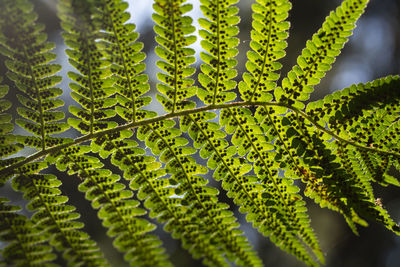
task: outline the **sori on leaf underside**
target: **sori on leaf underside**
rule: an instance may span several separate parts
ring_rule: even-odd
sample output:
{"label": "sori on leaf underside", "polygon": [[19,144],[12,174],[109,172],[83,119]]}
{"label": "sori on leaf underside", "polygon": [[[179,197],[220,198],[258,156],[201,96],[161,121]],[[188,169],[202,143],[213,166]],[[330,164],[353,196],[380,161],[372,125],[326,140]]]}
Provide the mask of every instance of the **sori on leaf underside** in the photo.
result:
{"label": "sori on leaf underside", "polygon": [[[128,3],[121,0],[58,0],[58,12],[69,62],[75,69],[67,74],[73,101],[66,116],[60,108],[64,104],[60,97],[67,89],[56,87],[65,77],[58,76],[61,66],[53,63],[55,45],[49,42],[29,0],[0,0],[0,52],[8,71],[4,77],[11,86],[0,84],[0,181],[2,186],[10,180],[13,190],[22,192],[32,216],[28,216],[4,196],[0,198],[0,240],[7,245],[2,249],[0,266],[56,266],[61,260],[70,266],[109,266],[97,243],[83,229],[79,214],[60,189],[62,181],[48,170],[52,166],[81,181],[78,188],[92,205],[116,248],[131,266],[173,266],[160,238],[153,233],[155,220],[195,258],[210,266],[264,266],[262,261],[243,232],[229,205],[218,200],[219,190],[208,184],[211,177],[215,179],[251,225],[277,246],[310,266],[324,265],[324,255],[311,225],[304,197],[310,198],[322,207],[340,213],[356,235],[358,225],[367,226],[367,220],[377,222],[399,236],[400,229],[374,195],[373,184],[399,186],[399,182],[388,170],[400,169],[400,76],[390,76],[363,84],[353,85],[317,101],[307,103],[310,95],[336,59],[367,5],[368,0],[346,0],[327,16],[321,27],[306,44],[292,69],[280,80],[281,59],[285,56],[289,26],[287,19],[292,3],[287,0],[257,0],[252,5],[252,27],[245,72],[239,77],[236,69],[239,39],[237,0],[200,0],[201,17],[198,30],[188,14],[193,5],[183,0],[155,0],[153,18],[159,70],[156,99],[164,108],[166,114],[160,115],[148,108],[151,101],[149,79],[145,72],[145,54],[134,25],[129,22]],[[194,69],[195,52],[190,46],[197,40],[196,31],[201,41],[200,68]],[[62,135],[71,127],[82,134],[73,140]],[[13,132],[16,123],[30,134],[18,135]],[[16,115],[6,113],[12,104],[16,107]],[[35,151],[28,155],[21,153],[28,147]],[[16,94],[16,104],[6,98]],[[119,174],[112,173],[115,168],[120,168]]]}

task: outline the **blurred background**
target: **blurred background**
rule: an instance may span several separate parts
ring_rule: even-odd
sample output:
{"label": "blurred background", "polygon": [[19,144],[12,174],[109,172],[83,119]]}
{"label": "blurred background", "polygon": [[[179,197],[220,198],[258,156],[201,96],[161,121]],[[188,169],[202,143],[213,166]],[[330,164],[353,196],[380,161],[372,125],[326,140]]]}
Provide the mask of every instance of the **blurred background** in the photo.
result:
{"label": "blurred background", "polygon": [[[365,14],[358,23],[356,30],[332,69],[317,87],[310,100],[320,99],[327,94],[355,83],[365,82],[391,74],[400,74],[400,0],[372,0]],[[331,267],[341,266],[346,267],[360,266],[367,267],[400,267],[400,238],[382,227],[371,222],[369,228],[359,228],[360,236],[355,236],[350,230],[341,216],[326,209],[322,209],[308,201],[312,224],[320,240],[322,249],[326,254],[326,266]],[[293,8],[290,12],[291,29],[288,41],[287,56],[281,61],[284,65],[280,75],[284,77],[294,64],[306,42],[321,25],[324,19],[341,1],[335,0],[303,0],[293,1]],[[105,230],[97,219],[96,211],[92,210],[89,203],[77,189],[80,179],[68,176],[55,170],[49,170],[54,171],[63,182],[62,191],[70,197],[70,202],[76,206],[81,214],[87,230],[102,248],[103,252],[114,266],[126,266],[121,255],[112,246],[112,240],[105,235]],[[56,0],[32,0],[40,22],[44,23],[50,40],[56,43],[57,63],[64,65],[61,74],[64,78],[60,86],[64,91],[63,99],[66,103],[63,111],[68,111],[68,106],[72,101],[69,95],[67,72],[72,70],[64,51],[66,47],[63,43],[59,21],[56,15]],[[137,31],[141,34],[140,39],[144,44],[144,51],[147,55],[147,74],[149,75],[152,89],[150,95],[155,94],[157,68],[154,63],[159,59],[153,51],[155,45],[152,19],[152,0],[129,0],[129,11],[132,15],[131,21],[137,24]],[[221,189],[221,199],[230,204],[242,225],[242,229],[259,252],[266,266],[296,267],[305,265],[276,247],[245,222],[243,215],[238,213],[237,209]],[[251,0],[242,0],[238,5],[240,9],[240,41],[238,60],[239,79],[245,70],[246,52],[249,48],[251,23]],[[161,225],[157,231],[176,266],[202,266],[200,261],[194,261],[187,252],[181,249],[179,243],[164,232]],[[400,221],[400,188],[389,187],[383,188],[378,185],[375,189],[376,196],[381,198],[384,206],[388,209],[395,221]],[[12,191],[8,185],[0,189],[0,195],[5,195],[14,200],[15,204],[23,206],[25,202],[21,200],[21,195]],[[197,0],[188,0],[195,8],[188,14],[195,19],[194,24],[198,25],[197,20],[201,15]],[[0,55],[0,75],[4,76],[6,72],[4,65],[4,58]],[[155,100],[150,108],[163,114],[162,108]],[[201,49],[199,40],[193,46],[198,56]],[[78,132],[71,130],[67,134],[72,138],[78,136]],[[16,129],[16,133],[22,133],[22,129]],[[209,181],[218,188],[217,183]],[[197,66],[202,62],[198,59]]]}

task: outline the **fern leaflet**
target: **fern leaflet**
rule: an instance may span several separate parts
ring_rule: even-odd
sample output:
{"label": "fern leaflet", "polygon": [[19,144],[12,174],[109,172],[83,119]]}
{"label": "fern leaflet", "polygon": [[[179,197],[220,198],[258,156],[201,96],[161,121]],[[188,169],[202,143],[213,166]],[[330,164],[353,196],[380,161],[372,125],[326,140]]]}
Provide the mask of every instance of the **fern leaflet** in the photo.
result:
{"label": "fern leaflet", "polygon": [[156,40],[159,45],[155,49],[156,54],[166,61],[157,61],[157,66],[167,73],[158,73],[157,77],[162,82],[157,85],[158,91],[164,95],[157,95],[157,98],[164,107],[166,111],[174,113],[176,111],[194,108],[194,103],[186,99],[196,94],[196,88],[192,86],[194,82],[193,79],[187,78],[192,75],[196,70],[189,66],[195,62],[194,54],[194,50],[186,47],[196,41],[196,37],[188,34],[193,33],[195,29],[191,24],[193,19],[183,15],[192,9],[191,4],[183,4],[187,0],[156,0],[152,8],[157,12],[153,14],[153,19],[156,23],[153,30],[157,33]]}
{"label": "fern leaflet", "polygon": [[344,0],[341,5],[326,18],[320,30],[312,36],[312,40],[307,41],[306,47],[297,60],[298,65],[294,66],[287,76],[282,81],[282,87],[278,87],[274,92],[275,98],[279,101],[288,103],[299,108],[304,108],[304,104],[300,102],[308,100],[310,94],[313,90],[313,86],[319,83],[321,78],[323,78],[340,52],[355,26],[355,22],[360,17],[369,1],[367,0]]}
{"label": "fern leaflet", "polygon": [[113,122],[103,121],[106,119],[115,116],[115,112],[112,108],[116,103],[115,98],[110,98],[116,92],[113,87],[114,81],[110,76],[113,75],[108,67],[110,63],[103,59],[103,55],[101,51],[97,49],[97,44],[95,41],[99,33],[99,29],[96,23],[90,20],[91,15],[94,11],[94,3],[90,1],[62,0],[59,6],[59,16],[62,22],[62,26],[65,31],[63,34],[66,44],[72,49],[66,51],[69,57],[69,61],[81,74],[69,71],[68,75],[75,83],[69,84],[72,91],[71,95],[74,100],[80,104],[83,108],[79,108],[75,106],[70,106],[70,112],[78,118],[69,118],[68,121],[71,126],[83,133],[93,133],[97,131],[111,128],[117,125]]}
{"label": "fern leaflet", "polygon": [[59,266],[51,263],[57,256],[52,252],[52,247],[45,244],[47,238],[43,231],[34,227],[34,225],[28,218],[15,212],[21,209],[19,207],[7,204],[8,199],[2,198],[0,200],[0,240],[9,243],[2,251],[4,259],[0,261],[1,266],[42,266]]}
{"label": "fern leaflet", "polygon": [[263,101],[268,101],[272,99],[272,95],[267,91],[272,91],[276,86],[276,80],[280,77],[276,72],[283,66],[277,61],[285,55],[284,49],[286,48],[287,44],[285,40],[288,36],[287,31],[289,27],[289,23],[285,20],[288,16],[288,12],[291,8],[291,3],[286,0],[277,1],[263,0],[257,0],[257,3],[252,6],[253,12],[253,29],[251,33],[252,40],[250,44],[252,50],[247,53],[248,60],[245,66],[249,72],[243,73],[243,80],[239,84],[239,89],[242,98],[246,100]]}
{"label": "fern leaflet", "polygon": [[223,103],[234,100],[237,95],[233,92],[224,92],[236,88],[236,82],[231,80],[237,76],[237,71],[232,68],[236,66],[237,62],[233,57],[239,53],[236,47],[240,40],[234,36],[240,31],[236,25],[240,20],[237,14],[239,10],[236,6],[232,6],[238,1],[215,1],[203,0],[201,7],[202,11],[206,18],[199,18],[199,24],[205,30],[200,30],[200,36],[204,39],[200,42],[206,52],[201,52],[200,57],[206,63],[201,65],[202,74],[201,72],[198,78],[200,83],[205,89],[199,88],[197,92],[198,96],[206,105],[210,104]]}
{"label": "fern leaflet", "polygon": [[61,170],[65,170],[69,167],[69,174],[77,174],[84,180],[79,186],[79,190],[85,193],[86,198],[92,202],[92,207],[99,210],[98,217],[103,220],[103,225],[109,229],[107,233],[112,237],[115,237],[114,244],[120,251],[125,252],[125,260],[143,266],[169,266],[170,264],[163,253],[162,255],[163,250],[158,248],[161,243],[157,237],[145,233],[154,230],[154,225],[144,219],[136,217],[147,213],[142,209],[137,207],[139,202],[130,198],[134,195],[129,190],[125,190],[125,185],[117,182],[120,178],[106,169],[102,169],[103,165],[97,158],[85,155],[91,148],[87,146],[77,146],[69,149],[63,150],[53,155],[48,160],[56,162],[57,167]]}
{"label": "fern leaflet", "polygon": [[13,80],[20,91],[25,94],[17,95],[20,102],[24,107],[20,107],[16,110],[23,119],[16,120],[17,124],[29,132],[34,134],[37,137],[20,137],[19,141],[26,145],[36,147],[43,150],[49,147],[63,143],[65,140],[61,138],[52,138],[51,135],[57,133],[62,133],[70,127],[64,122],[56,122],[64,118],[64,112],[52,110],[63,105],[63,101],[56,98],[62,94],[62,89],[54,87],[61,81],[61,77],[53,75],[62,68],[57,64],[48,64],[48,62],[55,59],[55,55],[49,52],[55,47],[52,43],[46,42],[47,35],[43,32],[43,25],[35,23],[37,17],[36,13],[32,12],[33,5],[23,0],[19,1],[3,1],[0,3],[1,15],[4,19],[0,29],[1,33],[0,42],[3,48],[0,52],[11,60],[5,61],[9,70],[8,77]]}
{"label": "fern leaflet", "polygon": [[81,265],[90,266],[108,266],[96,243],[85,233],[77,229],[83,228],[84,224],[74,220],[81,216],[74,211],[75,207],[63,204],[68,201],[68,197],[61,195],[61,191],[57,188],[61,185],[61,181],[52,175],[23,174],[13,179],[13,186],[16,190],[24,192],[24,197],[30,200],[29,204],[27,205],[28,209],[36,213],[31,217],[37,229],[43,229],[45,232],[50,244],[63,253],[63,258],[68,261],[69,266]]}

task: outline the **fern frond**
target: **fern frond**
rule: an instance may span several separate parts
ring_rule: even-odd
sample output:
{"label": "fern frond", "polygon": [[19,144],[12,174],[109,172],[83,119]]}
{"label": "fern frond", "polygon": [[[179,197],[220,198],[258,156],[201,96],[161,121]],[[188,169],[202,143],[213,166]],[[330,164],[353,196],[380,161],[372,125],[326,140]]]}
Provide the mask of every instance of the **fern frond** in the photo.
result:
{"label": "fern frond", "polygon": [[288,36],[287,31],[290,25],[286,20],[288,13],[291,8],[291,3],[286,0],[273,1],[269,0],[258,0],[252,5],[253,15],[253,19],[250,46],[252,50],[247,53],[248,60],[246,63],[247,72],[243,74],[243,80],[239,84],[239,89],[242,99],[250,101],[270,101],[272,96],[269,92],[276,88],[276,81],[279,77],[278,72],[282,66],[277,60],[285,56],[284,49],[288,46],[285,40]]}
{"label": "fern frond", "polygon": [[[293,179],[296,179],[296,175],[294,175],[286,165],[287,162],[294,163],[296,171],[298,167],[297,163],[300,159],[290,152],[290,146],[284,143],[291,139],[290,132],[285,126],[284,117],[275,115],[280,112],[274,112],[274,108],[267,109],[260,106],[256,113],[257,120],[261,122],[261,126],[264,130],[268,128],[268,138],[270,139],[276,136],[274,143],[274,149],[275,153],[269,159],[273,158],[276,164],[281,170],[285,171],[284,177],[286,177],[286,183],[290,185]],[[289,211],[289,218],[295,221],[294,227],[298,229],[298,234],[304,243],[310,247],[321,263],[324,263],[324,257],[319,245],[318,240],[310,224],[310,220],[305,206],[305,202],[301,200],[302,198],[297,194],[292,194],[289,198],[286,205],[288,205],[290,210],[290,205],[294,205],[296,211]],[[291,113],[285,114],[289,118]],[[279,177],[277,181],[279,182]]]}
{"label": "fern frond", "polygon": [[153,6],[154,11],[153,18],[155,23],[154,30],[157,33],[156,40],[159,45],[155,49],[156,54],[164,60],[157,61],[157,66],[166,73],[158,73],[157,76],[161,83],[157,83],[157,90],[164,95],[157,95],[157,98],[167,112],[172,112],[194,108],[195,106],[194,102],[186,100],[196,94],[196,87],[193,86],[194,81],[188,77],[194,74],[195,69],[189,66],[195,62],[194,50],[187,47],[196,41],[196,37],[188,34],[194,33],[195,29],[192,25],[192,17],[182,15],[192,10],[192,4],[184,4],[185,0],[156,0]]}
{"label": "fern frond", "polygon": [[67,261],[69,266],[76,266],[80,265],[89,266],[108,266],[108,264],[94,241],[90,239],[89,235],[82,231],[78,230],[84,227],[83,223],[75,221],[81,216],[74,211],[75,207],[63,204],[68,201],[68,197],[61,195],[61,191],[57,188],[61,185],[61,181],[57,179],[54,175],[42,174],[32,174],[30,175],[20,175],[13,179],[12,183],[14,190],[24,192],[24,197],[31,201],[27,204],[28,209],[35,212],[32,218],[36,228],[43,229],[51,245],[55,247],[58,251],[62,252],[63,258]]}
{"label": "fern frond", "polygon": [[145,69],[145,64],[142,62],[146,56],[142,51],[143,43],[136,41],[139,35],[135,30],[135,24],[125,23],[131,16],[125,11],[129,5],[124,1],[118,0],[101,0],[97,15],[102,22],[102,27],[105,31],[101,37],[104,41],[101,45],[104,46],[105,56],[112,64],[110,67],[115,79],[114,87],[117,88],[117,98],[119,106],[116,107],[117,113],[127,121],[135,121],[140,120],[154,116],[154,112],[144,110],[140,109],[151,102],[151,97],[146,97],[142,96],[150,89],[148,82],[148,76],[142,73]]}
{"label": "fern frond", "polygon": [[[355,234],[372,220],[400,236],[400,227],[389,215],[375,191],[376,186],[400,185],[400,181],[391,174],[400,171],[400,76],[396,75],[349,87],[305,106],[309,96],[339,55],[370,0],[343,0],[338,8],[329,14],[320,28],[306,44],[294,67],[278,86],[282,65],[278,62],[286,53],[289,24],[287,20],[292,5],[290,0],[256,0],[252,7],[252,30],[245,74],[237,81],[238,25],[240,20],[238,0],[197,0],[204,17],[199,19],[201,43],[199,73],[196,80],[191,78],[196,72],[194,50],[190,47],[195,41],[193,20],[188,14],[194,5],[188,0],[154,0],[152,15],[156,42],[155,54],[160,57],[156,64],[159,68],[156,97],[165,110],[163,116],[147,109],[151,102],[149,77],[145,73],[145,55],[135,24],[129,23],[128,0],[59,0],[58,9],[69,62],[76,70],[68,73],[72,98],[77,102],[68,108],[73,116],[63,123],[64,113],[56,110],[65,103],[58,98],[63,91],[55,86],[62,80],[57,74],[61,66],[51,63],[55,58],[42,25],[37,23],[37,16],[29,0],[0,0],[0,54],[4,56],[9,80],[16,84],[19,120],[6,112],[12,104],[4,98],[9,87],[0,85],[0,187],[11,177],[12,190],[23,192],[33,216],[28,220],[15,206],[4,204],[9,200],[0,198],[0,240],[5,242],[1,253],[0,266],[55,266],[59,253],[70,266],[108,266],[107,261],[78,221],[80,215],[61,192],[61,181],[47,172],[52,165],[62,172],[82,179],[78,188],[91,203],[117,250],[123,253],[125,261],[132,266],[172,266],[161,240],[151,232],[156,229],[155,220],[195,258],[210,266],[263,266],[263,262],[241,230],[228,204],[219,201],[219,190],[208,183],[209,170],[251,225],[278,247],[310,266],[316,267],[324,263],[324,256],[312,227],[305,202],[299,191],[304,187],[304,195],[319,204],[341,214]],[[62,133],[71,126],[83,134],[73,139],[59,137],[53,134]],[[14,123],[29,131],[28,135],[14,135]],[[113,172],[117,167],[122,175]]]}
{"label": "fern frond", "polygon": [[237,62],[234,58],[238,53],[237,47],[239,43],[239,39],[235,37],[239,31],[237,25],[241,19],[236,15],[239,10],[234,4],[239,0],[228,1],[208,0],[202,0],[201,9],[206,18],[199,18],[199,24],[203,29],[198,32],[203,39],[200,43],[206,52],[200,52],[200,58],[206,63],[201,65],[202,72],[198,76],[198,80],[204,89],[200,88],[197,91],[197,95],[206,105],[227,102],[234,100],[237,95],[233,92],[225,92],[236,88],[236,82],[232,80],[237,76],[237,71],[232,68],[236,66]]}
{"label": "fern frond", "polygon": [[[212,187],[205,186],[207,182],[198,174],[205,174],[205,168],[196,164],[195,160],[189,155],[196,152],[193,148],[184,146],[189,142],[180,136],[181,131],[173,127],[175,123],[167,121],[140,128],[137,135],[140,140],[146,140],[146,144],[156,155],[160,154],[160,160],[166,164],[166,171],[171,174],[173,179],[179,184],[176,189],[176,194],[183,195],[182,205],[189,207],[185,215],[197,224],[196,228],[203,233],[202,238],[210,239],[216,247],[224,247],[227,252],[227,257],[231,260],[238,258],[244,262],[248,262],[253,257],[247,248],[251,247],[242,236],[242,232],[237,229],[237,225],[231,212],[226,211],[227,206],[217,202],[216,196],[219,192]],[[185,48],[196,40],[195,36],[186,36],[195,30],[191,25],[192,19],[181,15],[192,9],[192,5],[188,4],[181,5],[186,1],[156,1],[153,7],[157,13],[153,14],[154,21],[158,24],[154,28],[157,34],[156,41],[163,47],[156,47],[156,52],[164,61],[158,61],[157,65],[168,74],[159,73],[157,78],[164,83],[158,85],[158,90],[166,96],[156,95],[167,111],[172,112],[196,107],[194,103],[186,99],[196,94],[196,88],[192,86],[194,80],[187,78],[194,73],[194,68],[188,66],[194,62],[193,49]],[[213,237],[209,236],[213,232]],[[232,21],[231,25],[236,24]],[[203,4],[207,4],[206,0]]]}
{"label": "fern frond", "polygon": [[98,158],[86,155],[90,150],[89,146],[75,146],[58,152],[48,159],[56,162],[56,166],[61,170],[69,169],[68,174],[77,174],[83,181],[79,186],[79,190],[85,193],[85,197],[92,202],[92,207],[99,210],[98,217],[103,220],[103,225],[109,229],[107,233],[109,236],[114,237],[114,246],[126,254],[124,257],[126,261],[130,262],[131,266],[171,266],[164,249],[160,247],[161,243],[157,236],[146,234],[155,229],[155,225],[142,218],[136,218],[145,214],[147,212],[138,206],[140,202],[131,199],[133,192],[125,189],[125,185],[118,183],[119,176],[104,168]]}
{"label": "fern frond", "polygon": [[344,45],[348,41],[347,37],[351,35],[356,22],[363,12],[369,1],[370,0],[344,0],[341,5],[326,18],[320,30],[314,34],[311,40],[307,41],[306,47],[297,59],[298,65],[294,66],[287,76],[282,81],[282,86],[276,88],[274,95],[278,102],[285,102],[300,109],[304,108],[303,102],[309,99],[309,94],[314,90],[313,86],[319,84],[320,80],[331,67],[331,65],[339,54]]}
{"label": "fern frond", "polygon": [[[322,100],[310,103],[307,107],[307,113],[316,121],[323,121],[333,131],[341,137],[352,140],[366,147],[375,148],[374,143],[381,139],[384,134],[391,125],[396,122],[398,118],[397,114],[400,110],[399,105],[399,92],[393,89],[400,85],[400,76],[389,76],[370,83],[354,85],[341,91],[335,92],[331,97],[327,97]],[[399,152],[398,148],[394,147],[387,152]],[[380,143],[380,149],[384,149],[385,145]]]}
{"label": "fern frond", "polygon": [[194,227],[200,227],[186,218],[187,206],[182,205],[182,198],[174,197],[177,180],[164,177],[166,173],[164,169],[160,169],[161,164],[155,161],[154,157],[144,155],[145,151],[137,146],[138,144],[134,141],[128,139],[134,134],[130,131],[123,131],[118,133],[100,138],[92,143],[92,151],[98,153],[105,158],[111,155],[111,162],[125,172],[123,178],[130,180],[130,188],[138,192],[137,197],[144,201],[144,205],[150,212],[150,217],[155,218],[161,223],[165,223],[164,229],[169,232],[172,232],[172,237],[181,239],[184,248],[188,250],[196,258],[203,258],[203,262],[207,265],[212,266],[228,266],[220,250],[208,241],[206,236],[200,231],[193,231]]}
{"label": "fern frond", "polygon": [[[37,146],[42,150],[52,146],[57,145],[63,142],[63,138],[50,138],[50,135],[63,132],[69,128],[68,124],[58,121],[64,118],[64,112],[52,110],[65,104],[61,99],[55,98],[62,94],[62,89],[54,87],[61,81],[61,77],[53,75],[62,68],[57,64],[49,64],[48,62],[55,59],[55,55],[49,51],[55,48],[54,44],[46,41],[47,35],[43,32],[44,26],[36,23],[37,16],[33,9],[33,5],[25,0],[5,0],[0,2],[0,16],[4,18],[1,24],[0,32],[0,45],[2,46],[1,53],[10,59],[5,62],[9,70],[8,76],[24,94],[17,96],[20,102],[25,107],[20,107],[16,110],[23,119],[16,120],[17,124],[29,132],[34,134],[37,137],[30,137],[38,144]],[[25,145],[31,145],[27,141]]]}
{"label": "fern frond", "polygon": [[138,131],[137,136],[139,140],[144,140],[155,155],[160,155],[160,161],[166,164],[165,168],[178,185],[175,190],[175,194],[182,196],[182,205],[187,206],[186,219],[200,228],[196,231],[202,231],[205,237],[213,244],[217,247],[223,248],[226,253],[229,260],[233,261],[238,258],[240,263],[241,261],[251,265],[255,255],[249,250],[250,246],[240,230],[236,229],[238,225],[231,212],[227,210],[228,206],[217,201],[218,190],[212,187],[206,186],[208,182],[198,174],[204,174],[207,170],[202,166],[197,164],[194,158],[189,156],[197,151],[193,148],[184,146],[189,142],[185,138],[181,137],[182,132],[178,129],[173,127],[175,123],[172,121],[165,121],[142,127]]}
{"label": "fern frond", "polygon": [[68,75],[75,83],[70,84],[72,98],[83,107],[70,106],[69,111],[78,118],[69,118],[68,123],[73,127],[82,133],[93,133],[100,130],[110,129],[118,125],[114,122],[104,120],[115,116],[115,112],[112,108],[116,103],[116,99],[111,97],[115,94],[114,81],[111,77],[112,73],[109,67],[110,63],[103,58],[103,52],[99,49],[96,41],[100,33],[98,24],[92,18],[95,2],[91,1],[67,0],[62,0],[59,5],[59,16],[62,22],[61,25],[64,30],[63,36],[67,45],[72,49],[65,50],[69,57],[69,63],[81,73],[69,72]]}
{"label": "fern frond", "polygon": [[[391,156],[385,155],[380,155],[377,153],[373,153],[367,152],[361,149],[347,149],[346,157],[348,157],[353,168],[360,169],[358,173],[363,174],[363,178],[367,179],[368,181],[372,181],[378,183],[383,186],[387,186],[389,184],[400,186],[399,180],[391,178],[387,173],[392,165],[392,161],[396,159]],[[370,190],[372,193],[372,183]],[[346,144],[347,147],[351,145]],[[372,196],[374,194],[369,194]]]}
{"label": "fern frond", "polygon": [[52,247],[44,244],[47,240],[46,234],[39,228],[35,227],[33,223],[28,218],[23,215],[16,213],[21,208],[13,205],[6,204],[9,200],[5,198],[0,198],[0,240],[7,243],[7,246],[1,250],[3,260],[0,260],[0,265],[4,264],[6,266],[18,266],[23,267],[27,266],[31,267],[36,266],[59,266],[56,264],[49,263],[57,257],[52,251]]}

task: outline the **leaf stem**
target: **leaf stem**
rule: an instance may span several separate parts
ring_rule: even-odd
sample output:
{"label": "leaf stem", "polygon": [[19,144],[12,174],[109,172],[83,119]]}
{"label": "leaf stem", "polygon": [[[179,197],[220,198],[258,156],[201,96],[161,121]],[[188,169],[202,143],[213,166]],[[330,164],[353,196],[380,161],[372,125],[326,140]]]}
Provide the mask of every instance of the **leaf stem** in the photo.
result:
{"label": "leaf stem", "polygon": [[392,152],[364,146],[356,143],[356,142],[342,138],[328,129],[318,124],[317,122],[304,112],[285,103],[271,102],[265,102],[239,101],[241,102],[236,102],[221,104],[210,105],[189,110],[185,110],[158,116],[153,118],[128,123],[114,128],[87,134],[77,138],[68,143],[66,143],[39,151],[27,157],[23,160],[15,163],[7,167],[0,170],[0,177],[4,175],[10,175],[14,169],[22,166],[27,163],[31,162],[56,151],[90,140],[94,138],[117,132],[123,130],[135,128],[160,121],[197,113],[206,111],[222,109],[234,107],[257,106],[272,106],[285,107],[300,115],[312,123],[315,127],[336,139],[358,148],[372,152],[388,155],[391,155],[400,158],[400,153]]}

